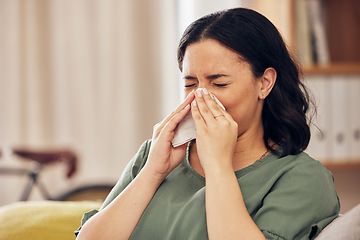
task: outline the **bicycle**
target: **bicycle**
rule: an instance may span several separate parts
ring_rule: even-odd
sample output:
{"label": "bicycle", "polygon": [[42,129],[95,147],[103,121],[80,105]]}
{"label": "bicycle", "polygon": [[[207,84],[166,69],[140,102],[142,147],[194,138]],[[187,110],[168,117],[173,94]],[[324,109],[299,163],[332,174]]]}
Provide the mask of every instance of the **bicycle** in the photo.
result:
{"label": "bicycle", "polygon": [[[20,201],[27,201],[34,187],[37,186],[43,199],[59,201],[78,201],[87,200],[104,201],[107,196],[114,185],[112,184],[94,184],[81,186],[65,192],[55,197],[51,196],[45,186],[40,180],[39,176],[44,165],[60,162],[67,164],[67,177],[71,178],[76,171],[77,165],[77,156],[73,151],[66,149],[59,150],[41,151],[18,148],[11,149],[13,154],[21,157],[21,159],[32,161],[33,165],[32,169],[18,168],[0,167],[0,175],[26,175],[28,180],[26,185],[22,192]],[[1,157],[1,150],[0,152],[0,159]]]}

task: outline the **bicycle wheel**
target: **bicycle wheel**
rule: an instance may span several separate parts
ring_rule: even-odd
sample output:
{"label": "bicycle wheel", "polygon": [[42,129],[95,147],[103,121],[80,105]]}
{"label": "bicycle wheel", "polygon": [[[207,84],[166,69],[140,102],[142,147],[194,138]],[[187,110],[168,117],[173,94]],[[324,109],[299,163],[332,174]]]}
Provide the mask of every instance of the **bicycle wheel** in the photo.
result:
{"label": "bicycle wheel", "polygon": [[113,185],[91,185],[87,186],[83,186],[72,190],[68,192],[67,192],[54,200],[61,201],[83,201],[87,200],[92,201],[99,201],[103,202],[113,187]]}

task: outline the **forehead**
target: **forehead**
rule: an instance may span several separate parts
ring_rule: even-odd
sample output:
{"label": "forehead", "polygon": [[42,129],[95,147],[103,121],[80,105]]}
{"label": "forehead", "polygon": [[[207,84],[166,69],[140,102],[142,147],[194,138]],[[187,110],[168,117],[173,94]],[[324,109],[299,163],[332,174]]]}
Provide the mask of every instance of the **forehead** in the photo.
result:
{"label": "forehead", "polygon": [[232,69],[237,68],[242,65],[247,64],[237,52],[215,40],[210,39],[206,39],[199,42],[193,43],[188,46],[185,52],[183,64],[183,72],[186,73],[199,70],[207,72],[216,70],[217,71],[228,71]]}

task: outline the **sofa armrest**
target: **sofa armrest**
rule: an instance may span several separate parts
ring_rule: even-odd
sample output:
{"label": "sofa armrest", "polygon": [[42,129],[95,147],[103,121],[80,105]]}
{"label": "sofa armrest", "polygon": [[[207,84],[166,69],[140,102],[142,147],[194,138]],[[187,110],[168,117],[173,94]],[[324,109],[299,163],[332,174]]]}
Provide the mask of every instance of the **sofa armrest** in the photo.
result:
{"label": "sofa armrest", "polygon": [[75,239],[74,231],[81,225],[81,220],[83,213],[93,209],[99,209],[101,205],[101,202],[90,201],[68,202],[46,201],[32,201],[28,202],[18,202],[0,207],[0,240],[6,240],[10,239],[15,240],[25,239],[30,240],[41,240],[45,239],[60,240]]}
{"label": "sofa armrest", "polygon": [[358,240],[360,237],[360,204],[355,207],[346,213],[340,216],[323,229],[316,239],[317,240],[337,240],[341,239],[352,240]]}

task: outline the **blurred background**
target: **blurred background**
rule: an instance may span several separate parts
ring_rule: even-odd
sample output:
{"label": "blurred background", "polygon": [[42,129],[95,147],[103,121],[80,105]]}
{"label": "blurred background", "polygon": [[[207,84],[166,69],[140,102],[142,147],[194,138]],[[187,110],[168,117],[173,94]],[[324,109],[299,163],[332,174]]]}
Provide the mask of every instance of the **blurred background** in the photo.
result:
{"label": "blurred background", "polygon": [[[43,169],[40,176],[52,196],[84,184],[115,183],[123,170],[142,142],[151,137],[153,125],[160,121],[178,105],[183,97],[182,89],[176,56],[177,45],[182,33],[191,22],[207,13],[228,8],[243,6],[258,10],[271,19],[281,32],[292,51],[296,51],[295,15],[296,0],[222,0],[58,0],[0,0],[0,144],[2,151],[0,166],[30,168],[32,164],[13,154],[12,149],[19,147],[35,150],[71,149],[77,155],[78,165],[76,174],[71,178],[66,178],[66,167],[61,164],[52,164]],[[18,200],[26,183],[26,178],[17,176],[0,176],[0,206]],[[360,194],[358,187],[346,191],[346,209],[358,202]],[[351,65],[350,71],[340,71],[341,76],[350,74],[354,78],[358,77],[360,70],[359,65]],[[31,200],[42,199],[36,189],[31,195]],[[350,182],[359,181],[359,171],[355,171]],[[359,169],[359,163],[352,162],[351,169]],[[322,75],[334,74],[330,71],[325,73],[321,71]]]}
{"label": "blurred background", "polygon": [[[43,169],[41,176],[51,194],[55,195],[75,186],[96,183],[115,183],[123,170],[142,142],[151,137],[153,125],[160,121],[180,103],[182,94],[176,55],[177,47],[180,35],[188,24],[203,14],[225,8],[239,6],[239,1],[227,1],[220,3],[201,1],[151,0],[16,0],[0,0],[0,143],[2,150],[1,165],[12,166],[31,167],[29,161],[24,161],[10,151],[15,147],[24,147],[28,149],[43,150],[67,148],[75,152],[78,158],[78,171],[71,179],[65,178],[66,170],[62,164],[53,164]],[[0,206],[19,199],[27,178],[15,176],[0,176]],[[35,190],[30,199],[39,199]]]}

